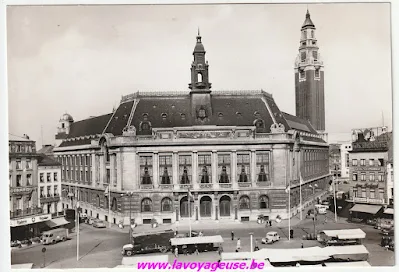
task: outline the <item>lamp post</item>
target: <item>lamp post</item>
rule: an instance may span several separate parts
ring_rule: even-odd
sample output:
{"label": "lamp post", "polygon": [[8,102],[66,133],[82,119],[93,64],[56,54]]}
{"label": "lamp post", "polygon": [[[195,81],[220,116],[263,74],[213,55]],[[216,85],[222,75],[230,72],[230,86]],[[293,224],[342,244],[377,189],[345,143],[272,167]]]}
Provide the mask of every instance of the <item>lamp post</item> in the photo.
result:
{"label": "lamp post", "polygon": [[[313,208],[314,214],[314,219],[313,217],[314,228],[314,234],[316,238],[316,209],[315,207],[316,203],[315,203],[314,204]],[[315,188],[318,187],[317,184],[312,185],[314,186],[310,185],[309,186],[311,189],[312,187],[313,193],[314,202],[315,202],[317,202],[315,201],[316,199],[315,192]]]}
{"label": "lamp post", "polygon": [[250,252],[253,252],[253,233],[252,232],[248,234],[250,234]]}
{"label": "lamp post", "polygon": [[132,220],[131,215],[131,209],[132,197],[133,193],[129,191],[127,192],[125,193],[127,194],[123,194],[120,196],[124,197],[122,196],[128,196],[129,198],[129,242],[131,245],[132,241],[132,229],[131,218]]}
{"label": "lamp post", "polygon": [[336,164],[334,168],[335,170],[333,180],[333,188],[334,198],[334,202],[335,218],[335,222],[337,222],[337,210],[336,195],[337,191],[336,190],[336,180],[337,170],[337,166]]}

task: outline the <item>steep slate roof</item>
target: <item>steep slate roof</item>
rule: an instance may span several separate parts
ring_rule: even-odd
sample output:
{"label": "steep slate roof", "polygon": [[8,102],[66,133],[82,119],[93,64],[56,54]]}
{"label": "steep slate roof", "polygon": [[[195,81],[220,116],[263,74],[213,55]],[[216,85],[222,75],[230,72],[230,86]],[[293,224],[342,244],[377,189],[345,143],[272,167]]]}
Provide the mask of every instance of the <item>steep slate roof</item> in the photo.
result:
{"label": "steep slate roof", "polygon": [[39,151],[38,149],[37,153],[41,153],[45,154],[48,153],[52,153],[52,152],[54,148],[54,146],[52,145],[47,145],[43,146]]}
{"label": "steep slate roof", "polygon": [[61,166],[61,163],[51,158],[50,157],[43,154],[40,154],[39,158],[38,159],[38,166]]}
{"label": "steep slate roof", "polygon": [[[318,134],[309,122],[300,118],[280,111],[273,98],[262,91],[252,91],[236,93],[234,92],[219,92],[215,91],[211,93],[211,102],[212,114],[207,115],[207,120],[203,122],[199,121],[196,116],[192,116],[191,98],[189,93],[182,93],[174,95],[160,93],[155,95],[142,93],[135,94],[130,100],[123,101],[113,114],[108,114],[76,122],[71,124],[70,133],[67,138],[73,138],[81,136],[96,135],[106,133],[110,133],[116,136],[122,135],[122,131],[129,123],[135,127],[137,135],[141,135],[144,133],[140,129],[140,124],[144,121],[144,115],[147,115],[152,128],[161,128],[188,127],[200,125],[229,126],[254,126],[256,119],[262,119],[264,123],[264,128],[256,131],[263,133],[270,133],[270,127],[274,122],[283,124],[286,131],[292,129],[310,133]],[[91,139],[77,139],[70,141],[65,141],[59,146],[62,147],[90,144]],[[312,137],[304,136],[307,140],[325,142],[321,139]]]}
{"label": "steep slate roof", "polygon": [[307,9],[306,17],[304,22],[302,26],[302,29],[309,26],[309,27],[313,27],[314,28],[315,26],[312,21],[310,17],[310,14],[308,10]]}

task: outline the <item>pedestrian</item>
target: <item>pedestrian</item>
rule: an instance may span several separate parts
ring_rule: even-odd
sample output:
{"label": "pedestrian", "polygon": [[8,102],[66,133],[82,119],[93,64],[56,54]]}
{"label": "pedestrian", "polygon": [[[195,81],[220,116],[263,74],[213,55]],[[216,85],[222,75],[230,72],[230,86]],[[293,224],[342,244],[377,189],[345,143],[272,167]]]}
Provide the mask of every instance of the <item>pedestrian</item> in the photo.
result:
{"label": "pedestrian", "polygon": [[241,249],[241,243],[240,238],[238,238],[237,243],[236,249],[238,250]]}
{"label": "pedestrian", "polygon": [[304,248],[304,246],[302,242],[301,244],[301,248]]}
{"label": "pedestrian", "polygon": [[178,247],[176,246],[174,250],[175,259],[176,258],[178,258]]}
{"label": "pedestrian", "polygon": [[258,241],[256,238],[255,242],[255,246],[254,251],[258,251],[259,250]]}
{"label": "pedestrian", "polygon": [[223,249],[221,245],[219,245],[218,252],[220,256],[221,256],[221,255],[223,251]]}
{"label": "pedestrian", "polygon": [[272,220],[269,220],[270,227],[272,227]]}
{"label": "pedestrian", "polygon": [[202,231],[200,231],[199,234],[200,237],[204,236],[203,235]]}
{"label": "pedestrian", "polygon": [[197,255],[199,255],[198,247],[196,243],[194,247],[195,247],[195,249],[194,253]]}
{"label": "pedestrian", "polygon": [[183,254],[186,255],[188,254],[187,250],[187,246],[185,243],[182,247],[183,251]]}
{"label": "pedestrian", "polygon": [[234,231],[231,231],[231,239],[233,242],[234,238]]}

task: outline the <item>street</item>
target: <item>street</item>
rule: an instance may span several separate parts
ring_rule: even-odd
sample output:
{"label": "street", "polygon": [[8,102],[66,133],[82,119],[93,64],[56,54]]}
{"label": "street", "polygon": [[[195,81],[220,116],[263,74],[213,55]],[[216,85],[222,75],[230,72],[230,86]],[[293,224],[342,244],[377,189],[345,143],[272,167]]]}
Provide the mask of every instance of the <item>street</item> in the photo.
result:
{"label": "street", "polygon": [[[72,234],[72,239],[68,241],[46,246],[47,250],[45,254],[46,268],[95,268],[106,267],[111,268],[121,264],[121,247],[128,242],[128,236],[127,229],[121,230],[114,228],[97,229],[82,223],[80,235],[80,261],[76,262],[76,235]],[[237,237],[241,239],[242,251],[250,251],[250,237],[249,233],[253,232],[253,240],[257,239],[260,247],[287,248],[300,248],[302,243],[306,247],[319,245],[317,241],[302,240],[302,236],[314,231],[312,219],[304,219],[292,227],[294,234],[294,239],[288,240],[288,228],[279,226],[276,222],[272,227],[266,227],[253,222],[247,223],[237,223],[228,225],[215,223],[210,226],[201,222],[192,224],[192,230],[203,231],[205,235],[221,235],[225,241],[223,247],[225,252],[234,252],[236,247]],[[362,242],[370,252],[369,263],[374,266],[394,265],[394,252],[386,250],[380,246],[381,235],[379,231],[370,226],[349,223],[340,218],[338,223],[334,223],[334,214],[328,211],[327,221],[324,225],[325,215],[319,215],[316,227],[317,232],[324,229],[341,229],[360,228],[366,232],[366,239]],[[40,268],[43,264],[42,244],[28,248],[14,249],[11,254],[12,264],[27,263],[34,263],[34,268]],[[198,255],[179,256],[179,260],[184,261],[218,260],[219,256],[216,252],[209,252]],[[262,245],[261,240],[268,231],[277,231],[281,238],[279,242],[271,245]],[[169,228],[178,229],[180,233],[189,231],[189,225],[171,226]],[[150,226],[141,226],[135,231],[150,230]],[[234,241],[231,240],[231,231],[234,231],[235,237]]]}

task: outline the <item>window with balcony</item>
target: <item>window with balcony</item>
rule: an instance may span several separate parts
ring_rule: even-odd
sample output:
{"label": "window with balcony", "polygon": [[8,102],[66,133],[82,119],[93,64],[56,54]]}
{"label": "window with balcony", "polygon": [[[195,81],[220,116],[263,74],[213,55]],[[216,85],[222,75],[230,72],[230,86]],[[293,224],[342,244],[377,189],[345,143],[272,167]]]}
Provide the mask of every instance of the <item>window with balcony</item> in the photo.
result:
{"label": "window with balcony", "polygon": [[16,178],[16,187],[21,187],[22,185],[22,176],[21,175],[17,175]]}
{"label": "window with balcony", "polygon": [[260,195],[259,202],[259,208],[262,209],[269,209],[270,205],[269,207],[269,200],[268,196],[264,195],[262,195],[261,197]]}
{"label": "window with balcony", "polygon": [[374,159],[369,159],[369,166],[374,166]]}
{"label": "window with balcony", "polygon": [[152,212],[152,200],[149,198],[144,198],[141,202],[141,212]]}
{"label": "window with balcony", "polygon": [[361,166],[365,166],[366,164],[366,163],[365,159],[361,159]]}
{"label": "window with balcony", "polygon": [[357,159],[352,159],[352,166],[357,166],[358,164]]}
{"label": "window with balcony", "polygon": [[362,198],[366,198],[367,197],[366,193],[366,189],[364,187],[362,190]]}
{"label": "window with balcony", "polygon": [[211,163],[211,155],[209,154],[201,154],[199,155],[198,156],[198,165],[199,177],[200,183],[212,183]]}
{"label": "window with balcony", "polygon": [[365,173],[361,173],[361,181],[365,181],[366,179],[366,174]]}
{"label": "window with balcony", "polygon": [[173,210],[173,206],[172,201],[170,198],[166,197],[162,199],[161,204],[161,211],[164,212],[171,212]]}
{"label": "window with balcony", "polygon": [[370,198],[374,199],[375,197],[375,190],[374,189],[370,189]]}
{"label": "window with balcony", "polygon": [[256,155],[256,161],[257,181],[259,182],[267,182],[270,180],[269,171],[269,152],[257,152]]}
{"label": "window with balcony", "polygon": [[369,175],[369,180],[371,181],[375,181],[375,173],[374,172],[370,172]]}
{"label": "window with balcony", "polygon": [[357,173],[353,173],[352,175],[352,179],[353,181],[357,181],[358,179],[358,174]]}
{"label": "window with balcony", "polygon": [[172,181],[172,155],[160,155],[159,158],[159,163],[160,183],[162,184],[170,184],[174,183]]}
{"label": "window with balcony", "polygon": [[382,199],[383,201],[384,197],[384,189],[379,189],[379,199]]}
{"label": "window with balcony", "polygon": [[32,186],[32,175],[31,174],[27,174],[26,179],[27,177],[27,182],[26,186]]}
{"label": "window with balcony", "polygon": [[142,185],[148,185],[152,184],[153,166],[152,156],[140,156],[140,180]]}
{"label": "window with balcony", "polygon": [[32,164],[31,160],[27,160],[26,163],[26,169],[32,169]]}
{"label": "window with balcony", "polygon": [[51,173],[47,173],[47,182],[51,182]]}
{"label": "window with balcony", "polygon": [[21,170],[22,169],[21,164],[22,164],[20,160],[17,160],[16,163],[16,168],[17,170]]}
{"label": "window with balcony", "polygon": [[239,200],[239,209],[242,210],[249,210],[250,208],[250,200],[248,196],[241,196]]}
{"label": "window with balcony", "polygon": [[236,168],[238,173],[237,174],[238,177],[237,178],[238,182],[242,182],[242,183],[251,181],[250,180],[250,155],[248,154],[237,154],[237,166]]}
{"label": "window with balcony", "polygon": [[219,179],[219,183],[230,183],[231,160],[230,155],[231,154],[219,154],[218,157],[218,165]]}

